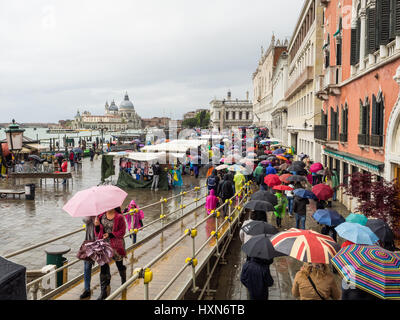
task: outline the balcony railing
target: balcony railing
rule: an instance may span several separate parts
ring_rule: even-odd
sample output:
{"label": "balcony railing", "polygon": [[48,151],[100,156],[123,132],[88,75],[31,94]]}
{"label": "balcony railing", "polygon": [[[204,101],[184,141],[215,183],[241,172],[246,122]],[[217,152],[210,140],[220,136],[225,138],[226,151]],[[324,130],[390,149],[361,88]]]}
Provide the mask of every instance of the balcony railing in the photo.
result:
{"label": "balcony railing", "polygon": [[314,128],[314,139],[316,139],[326,141],[327,139],[327,126],[325,125],[315,125]]}
{"label": "balcony railing", "polygon": [[370,136],[366,134],[358,134],[358,144],[361,145],[370,145]]}
{"label": "balcony railing", "polygon": [[383,135],[371,135],[370,141],[370,145],[374,147],[383,147]]}
{"label": "balcony railing", "polygon": [[347,142],[348,140],[348,134],[346,133],[340,133],[340,138],[339,136],[340,142]]}
{"label": "balcony railing", "polygon": [[314,67],[312,66],[306,66],[304,70],[296,77],[294,77],[294,76],[289,79],[288,84],[289,88],[288,89],[285,93],[285,100],[289,99],[296,93],[303,88],[303,86],[314,80]]}

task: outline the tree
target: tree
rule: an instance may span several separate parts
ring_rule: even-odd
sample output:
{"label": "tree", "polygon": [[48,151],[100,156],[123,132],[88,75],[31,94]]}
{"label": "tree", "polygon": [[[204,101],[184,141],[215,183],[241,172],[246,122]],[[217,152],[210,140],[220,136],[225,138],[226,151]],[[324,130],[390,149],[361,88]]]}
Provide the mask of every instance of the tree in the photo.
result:
{"label": "tree", "polygon": [[372,181],[370,173],[363,173],[357,172],[350,175],[350,183],[341,185],[345,190],[345,194],[358,200],[358,205],[356,210],[368,217],[372,217],[384,220],[392,229],[396,236],[396,237],[400,237],[400,188],[396,181],[396,180],[389,182],[383,179]]}
{"label": "tree", "polygon": [[210,113],[207,111],[204,110],[196,114],[196,117],[183,120],[182,125],[184,127],[193,128],[197,127],[204,128],[208,128],[210,121]]}
{"label": "tree", "polygon": [[197,119],[195,118],[190,118],[183,120],[182,125],[184,127],[193,128],[197,127]]}

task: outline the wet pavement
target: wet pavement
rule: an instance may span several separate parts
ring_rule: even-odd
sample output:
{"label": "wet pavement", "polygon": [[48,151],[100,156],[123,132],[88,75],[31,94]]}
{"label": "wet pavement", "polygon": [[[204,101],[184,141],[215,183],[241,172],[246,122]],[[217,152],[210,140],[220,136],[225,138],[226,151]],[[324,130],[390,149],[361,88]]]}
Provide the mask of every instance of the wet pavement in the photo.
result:
{"label": "wet pavement", "polygon": [[[245,255],[241,250],[242,243],[238,235],[238,229],[236,235],[232,241],[225,257],[227,261],[227,265],[221,265],[216,275],[211,284],[211,288],[218,290],[212,298],[218,300],[248,300],[248,292],[246,288],[240,281],[240,276],[243,264],[245,263]],[[277,257],[274,261],[270,268],[271,275],[274,280],[274,285],[269,288],[269,300],[294,300],[291,291],[294,278],[297,272],[301,267],[303,263],[291,257]],[[310,201],[311,203],[307,208],[306,228],[320,232],[321,228],[311,216],[316,209],[314,201]],[[287,214],[282,221],[282,227],[279,231],[295,227],[295,217],[291,218]],[[349,210],[337,201],[332,203],[332,208],[345,217],[349,214]],[[268,222],[275,226],[277,225],[274,217],[271,212],[268,217]],[[338,274],[334,274],[339,286],[342,280]],[[338,235],[338,242],[340,246],[343,241]]]}
{"label": "wet pavement", "polygon": [[[77,192],[99,184],[101,175],[101,157],[91,162],[89,158],[84,158],[81,172],[72,171],[74,183],[67,186],[60,184],[54,184],[52,179],[47,179],[47,184],[40,187],[38,179],[22,179],[18,181],[19,185],[14,185],[12,180],[0,179],[0,189],[23,189],[26,183],[36,183],[35,200],[25,200],[25,196],[21,196],[21,200],[7,199],[0,199],[0,215],[1,219],[0,230],[0,244],[1,242],[0,256],[4,256],[13,252],[82,228],[84,222],[79,218],[73,218],[61,208]],[[179,193],[183,190],[189,190],[205,184],[205,178],[196,179],[187,175],[183,175],[184,185],[181,189],[176,189],[168,191],[151,191],[147,189],[141,189],[127,190],[128,196],[124,204],[125,207],[133,198],[140,207],[148,204],[158,202],[161,197],[168,198]],[[11,261],[24,265],[29,270],[42,268],[46,263],[46,255],[44,250],[49,244],[10,258]],[[80,232],[64,239],[58,240],[52,244],[64,244],[69,246],[72,250],[64,256],[70,261],[75,260],[77,251],[84,238],[84,232]],[[160,217],[160,205],[155,205],[144,210],[144,225]],[[163,212],[166,214],[175,210],[180,204],[180,197],[168,201]],[[161,226],[157,223],[138,234],[138,241]],[[82,267],[80,263],[72,267],[68,277],[72,277],[82,273]],[[195,192],[184,195],[184,203],[193,201],[196,196]],[[118,171],[112,180],[116,184]],[[173,219],[173,215],[165,221]]]}

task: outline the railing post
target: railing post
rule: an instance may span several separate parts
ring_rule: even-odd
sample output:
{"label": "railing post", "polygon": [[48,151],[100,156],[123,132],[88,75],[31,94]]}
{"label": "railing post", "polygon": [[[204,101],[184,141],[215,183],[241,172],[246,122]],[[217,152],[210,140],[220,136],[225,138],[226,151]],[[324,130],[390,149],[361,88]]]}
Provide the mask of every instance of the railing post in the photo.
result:
{"label": "railing post", "polygon": [[[216,221],[215,225],[216,225],[214,234],[216,241],[216,248],[217,256],[219,256],[220,255],[218,241],[218,223],[219,211],[217,211],[213,214],[215,214],[215,223]],[[226,202],[225,205],[227,204]]]}
{"label": "railing post", "polygon": [[152,272],[149,267],[143,270],[141,270],[139,276],[143,278],[144,280],[144,298],[145,300],[149,300],[149,284],[152,280],[153,276]]}
{"label": "railing post", "polygon": [[161,215],[160,213],[161,223],[161,227],[162,229],[164,225],[163,221],[164,215],[164,202],[163,197],[161,197],[160,202],[160,209]]}
{"label": "railing post", "polygon": [[196,251],[195,242],[195,238],[197,235],[197,230],[195,229],[187,229],[187,231],[191,237],[192,239],[192,258],[187,258],[185,262],[190,264],[192,268],[192,292],[195,293],[199,289],[196,285],[196,277],[195,268],[198,262],[196,258]]}

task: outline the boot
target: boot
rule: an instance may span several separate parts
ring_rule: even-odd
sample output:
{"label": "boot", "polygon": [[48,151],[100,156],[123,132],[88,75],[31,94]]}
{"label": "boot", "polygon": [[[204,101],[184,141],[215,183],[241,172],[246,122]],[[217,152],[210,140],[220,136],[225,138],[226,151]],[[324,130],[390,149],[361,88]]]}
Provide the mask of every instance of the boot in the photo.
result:
{"label": "boot", "polygon": [[107,274],[100,274],[100,278],[101,290],[100,296],[96,299],[99,300],[104,300],[109,295],[110,291],[110,282],[111,276]]}
{"label": "boot", "polygon": [[89,290],[84,290],[84,292],[80,295],[80,299],[83,299],[90,298],[91,294],[91,291]]}
{"label": "boot", "polygon": [[126,268],[127,270],[126,266],[122,266],[124,267],[120,269],[122,270],[118,270],[121,278],[121,285],[125,283],[126,281]]}

